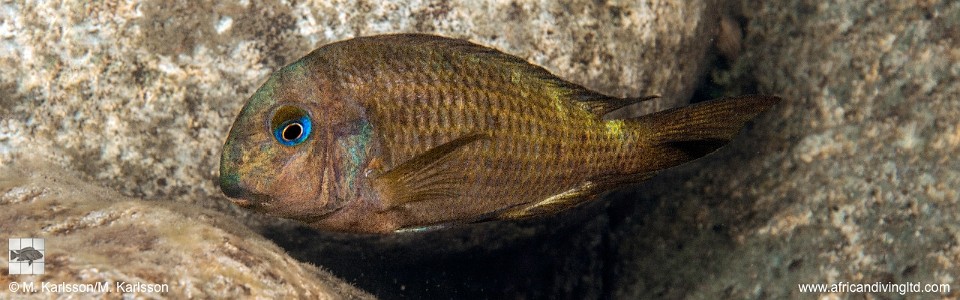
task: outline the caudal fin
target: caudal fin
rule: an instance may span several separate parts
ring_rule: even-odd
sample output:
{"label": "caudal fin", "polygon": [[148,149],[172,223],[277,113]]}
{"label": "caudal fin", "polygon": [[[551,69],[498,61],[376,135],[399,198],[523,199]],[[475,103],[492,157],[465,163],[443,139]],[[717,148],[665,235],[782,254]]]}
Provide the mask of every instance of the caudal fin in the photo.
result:
{"label": "caudal fin", "polygon": [[657,152],[658,162],[654,169],[665,169],[701,157],[713,152],[728,143],[748,121],[780,101],[780,97],[756,95],[747,95],[713,100],[684,107],[676,108],[646,115],[634,120],[638,125],[649,129],[652,133],[653,144]]}

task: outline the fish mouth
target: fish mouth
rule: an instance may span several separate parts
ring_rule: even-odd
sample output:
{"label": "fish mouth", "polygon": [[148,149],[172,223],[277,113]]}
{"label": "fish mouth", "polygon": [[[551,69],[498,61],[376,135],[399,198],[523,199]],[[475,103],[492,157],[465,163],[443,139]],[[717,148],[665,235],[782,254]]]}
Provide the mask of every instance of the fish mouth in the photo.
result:
{"label": "fish mouth", "polygon": [[236,205],[242,208],[247,209],[258,211],[265,209],[270,199],[268,195],[246,192],[238,197],[230,197],[229,200]]}
{"label": "fish mouth", "polygon": [[236,205],[242,208],[279,217],[294,219],[308,223],[317,222],[337,213],[347,207],[345,202],[335,208],[320,214],[295,214],[273,211],[276,207],[271,208],[271,197],[264,194],[254,193],[244,190],[235,197],[229,195],[229,200]]}
{"label": "fish mouth", "polygon": [[[333,202],[338,203],[336,207],[323,212],[311,211],[302,211],[287,209],[284,208],[283,197],[275,199],[269,195],[254,192],[249,189],[245,185],[235,173],[227,173],[220,177],[220,188],[224,195],[226,195],[231,202],[241,208],[279,217],[294,219],[309,223],[312,223],[326,218],[339,212],[345,208],[347,203],[342,199],[338,198]],[[278,200],[282,203],[271,203],[275,200]]]}
{"label": "fish mouth", "polygon": [[317,215],[306,213],[308,214],[290,214],[282,212],[273,211],[270,207],[270,202],[259,202],[254,200],[244,199],[236,199],[230,198],[229,200],[242,208],[262,213],[276,217],[291,219],[300,221],[309,224],[321,221],[339,212],[344,209],[347,205],[342,205],[326,212]]}
{"label": "fish mouth", "polygon": [[312,216],[296,217],[297,220],[310,224],[326,219],[326,218],[339,212],[344,209],[347,205],[340,205],[340,206],[327,212],[317,215]]}
{"label": "fish mouth", "polygon": [[257,210],[263,209],[266,203],[270,201],[271,197],[265,194],[256,193],[248,190],[239,185],[240,184],[221,184],[221,190],[228,198],[234,204],[246,209]]}
{"label": "fish mouth", "polygon": [[269,195],[253,192],[248,189],[241,181],[238,175],[234,173],[229,173],[220,177],[220,189],[233,203],[243,208],[256,210],[261,209],[272,199]]}
{"label": "fish mouth", "polygon": [[256,206],[258,206],[258,204],[246,199],[236,199],[230,198],[230,201],[234,203],[236,205],[242,208],[248,209],[252,209]]}

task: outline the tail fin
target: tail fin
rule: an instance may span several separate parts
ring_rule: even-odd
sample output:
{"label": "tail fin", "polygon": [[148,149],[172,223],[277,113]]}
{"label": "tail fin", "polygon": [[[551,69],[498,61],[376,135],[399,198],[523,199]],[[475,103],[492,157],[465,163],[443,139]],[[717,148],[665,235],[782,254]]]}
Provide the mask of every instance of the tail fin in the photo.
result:
{"label": "tail fin", "polygon": [[18,254],[13,250],[10,250],[10,259],[13,260],[17,258],[18,258]]}
{"label": "tail fin", "polygon": [[657,151],[658,162],[654,169],[663,169],[678,165],[701,157],[713,152],[728,143],[748,121],[780,101],[780,98],[773,96],[749,95],[724,98],[659,112],[643,116],[635,120],[638,125],[651,130],[654,147]]}

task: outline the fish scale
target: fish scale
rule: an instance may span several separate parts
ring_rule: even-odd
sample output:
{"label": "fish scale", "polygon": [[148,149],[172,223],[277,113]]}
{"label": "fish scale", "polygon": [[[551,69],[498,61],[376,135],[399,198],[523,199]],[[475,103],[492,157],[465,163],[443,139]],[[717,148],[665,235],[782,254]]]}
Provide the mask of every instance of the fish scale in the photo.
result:
{"label": "fish scale", "polygon": [[[494,151],[483,151],[483,147],[475,147],[464,149],[463,157],[478,157],[493,161],[494,165],[484,168],[493,172],[473,177],[469,176],[465,179],[481,183],[460,199],[468,203],[483,203],[485,198],[507,196],[501,191],[518,190],[514,185],[522,184],[530,174],[514,167],[536,159],[528,156],[512,155],[519,153],[515,148],[522,148],[518,141],[531,140],[520,130],[511,130],[510,126],[497,127],[493,124],[485,124],[471,128],[445,130],[439,122],[419,122],[402,126],[381,128],[386,136],[393,136],[390,131],[411,132],[408,136],[431,136],[433,143],[417,143],[411,140],[393,140],[388,143],[387,148],[398,149],[386,165],[394,165],[443,142],[451,140],[469,131],[490,132],[496,142],[503,145]],[[496,100],[503,99],[499,96],[483,99],[490,94],[475,93],[470,96],[472,102],[488,102],[492,111],[478,109],[459,111],[450,111],[451,116],[480,119],[487,115],[508,119],[505,124],[517,124],[517,114],[507,115],[509,102],[499,106]],[[538,182],[539,189],[522,189],[526,192],[516,195],[531,199],[525,202],[535,201],[536,197],[556,193],[558,188],[548,185],[543,182]],[[403,114],[417,114],[420,108],[415,106],[395,105],[385,105],[381,108],[374,108],[373,112],[383,110],[385,115],[396,113]],[[451,98],[431,90],[423,94],[432,96],[431,103],[443,107],[447,103],[438,103]],[[454,78],[446,82],[411,83],[420,86],[447,86],[459,83]],[[541,132],[548,131],[531,123],[531,132],[544,136]],[[467,164],[464,168],[471,169],[482,163],[475,162]],[[410,145],[405,147],[393,147],[393,145]],[[547,161],[554,157],[545,157]],[[385,103],[400,103],[389,101]],[[487,212],[493,210],[487,207]]]}
{"label": "fish scale", "polygon": [[[318,229],[384,233],[432,226],[529,217],[556,212],[595,198],[605,190],[646,179],[656,171],[706,155],[729,141],[743,124],[778,101],[776,97],[750,96],[724,99],[625,120],[602,120],[603,115],[617,108],[650,98],[619,98],[602,95],[563,80],[519,58],[461,40],[418,34],[400,34],[358,38],[326,45],[275,73],[249,100],[232,127],[221,157],[220,188],[240,206],[278,216],[301,220]],[[292,141],[278,142],[287,138],[285,124],[297,124]]]}

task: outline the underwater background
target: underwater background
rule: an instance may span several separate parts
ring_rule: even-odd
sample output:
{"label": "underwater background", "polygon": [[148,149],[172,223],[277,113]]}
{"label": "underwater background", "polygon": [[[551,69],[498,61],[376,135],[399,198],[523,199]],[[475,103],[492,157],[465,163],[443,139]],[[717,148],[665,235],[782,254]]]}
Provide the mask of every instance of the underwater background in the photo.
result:
{"label": "underwater background", "polygon": [[[616,298],[621,299],[861,297],[858,293],[801,294],[797,284],[851,282],[951,284],[951,292],[923,294],[876,293],[880,298],[960,297],[960,160],[960,1],[565,1],[490,1],[3,1],[0,10],[0,238],[41,237],[47,240],[45,275],[8,275],[5,263],[0,266],[0,283],[43,280],[60,282],[135,281],[171,284],[165,297],[372,298]],[[219,150],[240,107],[270,73],[326,43],[358,36],[397,32],[430,33],[471,40],[526,59],[565,79],[614,96],[661,94],[663,98],[625,113],[644,113],[725,95],[756,93],[778,95],[785,100],[753,122],[733,143],[710,156],[664,172],[645,183],[610,193],[605,199],[551,217],[513,222],[493,222],[432,232],[379,236],[320,233],[294,222],[251,214],[232,205],[217,189]]]}

